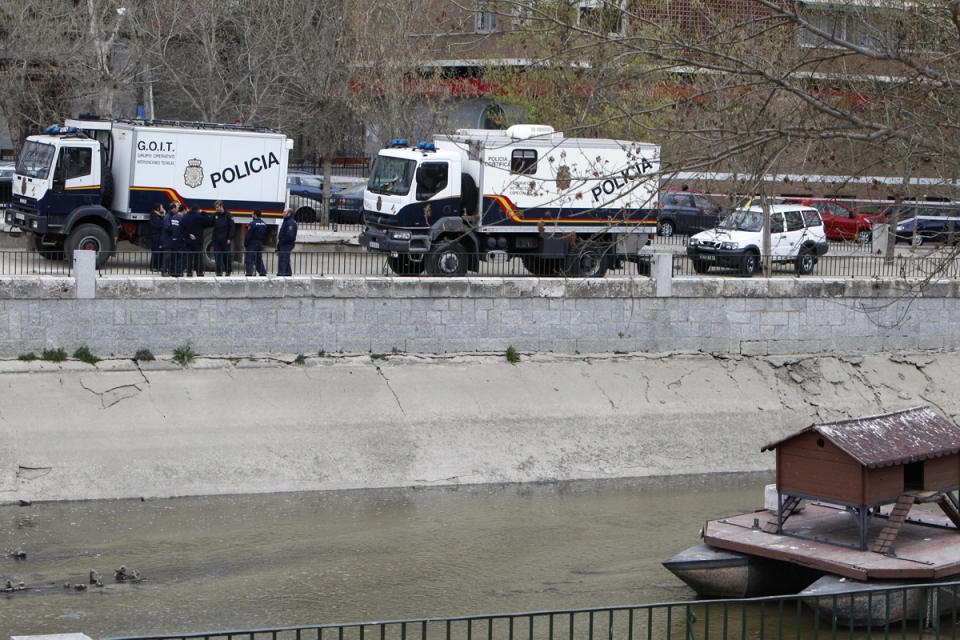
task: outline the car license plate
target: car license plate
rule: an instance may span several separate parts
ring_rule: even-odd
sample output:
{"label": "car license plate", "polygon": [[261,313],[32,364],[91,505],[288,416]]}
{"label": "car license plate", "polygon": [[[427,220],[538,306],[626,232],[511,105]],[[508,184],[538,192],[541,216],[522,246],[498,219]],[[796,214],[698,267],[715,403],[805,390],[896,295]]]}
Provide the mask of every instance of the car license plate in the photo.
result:
{"label": "car license plate", "polygon": [[369,248],[374,249],[379,249],[380,247],[379,243],[375,241],[370,241],[369,246]]}
{"label": "car license plate", "polygon": [[16,220],[20,221],[24,221],[25,219],[24,214],[17,213],[15,216]]}

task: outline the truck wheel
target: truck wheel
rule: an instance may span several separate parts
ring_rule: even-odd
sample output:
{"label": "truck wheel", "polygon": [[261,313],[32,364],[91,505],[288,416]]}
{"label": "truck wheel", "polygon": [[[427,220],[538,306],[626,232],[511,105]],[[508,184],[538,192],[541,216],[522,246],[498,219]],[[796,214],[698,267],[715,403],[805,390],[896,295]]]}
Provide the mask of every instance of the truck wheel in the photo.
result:
{"label": "truck wheel", "polygon": [[444,276],[464,276],[467,271],[467,252],[461,243],[454,241],[440,246],[434,249],[426,256],[426,270],[429,275]]}
{"label": "truck wheel", "polygon": [[415,276],[419,275],[423,272],[425,265],[425,260],[413,261],[409,254],[402,254],[395,257],[390,255],[387,261],[390,268],[395,274],[403,276]]}
{"label": "truck wheel", "polygon": [[46,245],[41,242],[41,238],[37,237],[34,237],[34,248],[42,257],[48,260],[63,260],[64,256],[63,245],[62,241],[58,241],[55,245]]}
{"label": "truck wheel", "polygon": [[759,265],[759,255],[753,251],[748,251],[741,257],[740,264],[740,275],[748,277],[752,277],[757,272]]}
{"label": "truck wheel", "polygon": [[110,169],[105,167],[103,171],[101,183],[101,200],[100,205],[109,210],[110,210],[113,202],[115,190],[115,183]]}
{"label": "truck wheel", "polygon": [[205,271],[216,272],[216,264],[214,247],[212,238],[213,232],[212,228],[204,229],[203,252],[203,266]]}
{"label": "truck wheel", "polygon": [[652,258],[648,255],[639,255],[636,263],[638,274],[642,276],[650,276],[652,269]]}
{"label": "truck wheel", "polygon": [[670,219],[666,219],[661,221],[659,225],[659,232],[662,237],[672,237],[676,231],[675,227],[675,223]]}
{"label": "truck wheel", "polygon": [[107,262],[112,251],[111,239],[105,230],[94,224],[83,224],[73,229],[68,236],[64,246],[66,259],[72,262],[74,250],[90,250],[98,252],[96,267],[101,267]]}
{"label": "truck wheel", "polygon": [[564,264],[562,260],[558,258],[547,258],[537,255],[522,255],[521,261],[525,269],[534,276],[553,276],[562,274]]}
{"label": "truck wheel", "polygon": [[567,259],[567,273],[572,276],[595,278],[602,278],[606,273],[608,266],[607,259],[599,246],[579,242]]}
{"label": "truck wheel", "polygon": [[294,214],[294,220],[299,223],[312,223],[316,222],[316,213],[314,209],[308,206],[301,206]]}
{"label": "truck wheel", "polygon": [[707,261],[702,259],[692,258],[693,266],[695,273],[700,274],[706,274],[710,270],[711,264]]}
{"label": "truck wheel", "polygon": [[813,270],[817,260],[809,248],[803,247],[799,251],[795,264],[795,270],[798,275],[809,275]]}

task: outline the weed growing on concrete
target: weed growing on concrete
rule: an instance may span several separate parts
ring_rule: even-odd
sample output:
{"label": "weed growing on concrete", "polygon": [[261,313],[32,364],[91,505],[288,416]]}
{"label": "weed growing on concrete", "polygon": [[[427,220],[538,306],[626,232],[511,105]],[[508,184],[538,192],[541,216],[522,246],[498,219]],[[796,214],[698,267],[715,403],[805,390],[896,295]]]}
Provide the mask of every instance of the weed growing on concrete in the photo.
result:
{"label": "weed growing on concrete", "polygon": [[18,355],[18,360],[23,361],[33,361],[37,359],[36,353],[30,352],[28,353]]}
{"label": "weed growing on concrete", "polygon": [[192,344],[189,340],[187,343],[174,349],[172,360],[181,366],[184,366],[194,361],[195,358],[198,354],[192,349]]}
{"label": "weed growing on concrete", "polygon": [[139,362],[154,361],[155,357],[149,349],[143,348],[138,350],[135,354],[134,359]]}
{"label": "weed growing on concrete", "polygon": [[325,351],[326,350],[320,349],[318,353],[318,356],[321,357],[325,357]]}
{"label": "weed growing on concrete", "polygon": [[370,355],[371,359],[375,361],[378,360],[386,360],[388,359],[386,355],[378,353],[371,353]]}
{"label": "weed growing on concrete", "polygon": [[93,365],[100,361],[100,358],[92,354],[87,346],[83,345],[75,350],[73,354],[73,358],[87,363]]}
{"label": "weed growing on concrete", "polygon": [[56,349],[44,349],[41,358],[43,360],[56,363],[63,362],[68,358],[67,354],[63,348],[58,348]]}
{"label": "weed growing on concrete", "polygon": [[306,360],[304,355],[302,354],[298,354],[294,361],[295,366],[296,365],[305,365]]}
{"label": "weed growing on concrete", "polygon": [[506,353],[506,358],[509,363],[514,364],[518,363],[520,360],[520,355],[518,351],[512,346],[508,346]]}
{"label": "weed growing on concrete", "polygon": [[393,347],[392,350],[392,354],[394,355],[398,355],[401,353],[397,347]]}

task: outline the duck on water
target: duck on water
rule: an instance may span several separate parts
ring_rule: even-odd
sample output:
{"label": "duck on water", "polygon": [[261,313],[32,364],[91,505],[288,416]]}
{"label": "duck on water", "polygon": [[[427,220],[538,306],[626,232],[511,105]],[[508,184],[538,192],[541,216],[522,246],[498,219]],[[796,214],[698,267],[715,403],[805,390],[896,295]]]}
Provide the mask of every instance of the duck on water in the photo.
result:
{"label": "duck on water", "polygon": [[[707,522],[701,533],[704,542],[662,563],[702,597],[715,598],[800,594],[808,604],[826,606],[827,612],[858,625],[877,620],[876,606],[858,606],[852,597],[839,600],[848,602],[843,611],[835,611],[833,599],[818,597],[960,578],[960,428],[926,407],[917,407],[887,414],[813,425],[760,449],[776,453],[776,485],[767,489],[766,509]],[[896,601],[882,612],[884,620],[919,619],[923,607],[899,591],[900,596],[870,598],[878,603]],[[937,607],[952,610],[955,604],[953,597],[936,597]]]}

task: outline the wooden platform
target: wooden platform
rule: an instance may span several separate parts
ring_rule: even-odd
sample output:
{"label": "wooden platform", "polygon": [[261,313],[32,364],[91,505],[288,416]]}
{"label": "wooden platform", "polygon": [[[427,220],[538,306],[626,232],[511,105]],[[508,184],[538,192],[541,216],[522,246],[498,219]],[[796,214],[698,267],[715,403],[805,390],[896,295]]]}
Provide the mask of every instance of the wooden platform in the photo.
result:
{"label": "wooden platform", "polygon": [[[815,504],[806,504],[802,511],[791,516],[785,524],[785,531],[800,535],[804,538],[765,532],[761,529],[773,514],[766,510],[710,521],[704,527],[704,542],[715,547],[784,561],[859,580],[882,579],[903,579],[936,580],[960,574],[960,531],[941,512],[911,509],[889,551],[885,554],[839,546],[824,541],[855,545],[859,542],[856,517],[839,506]],[[871,517],[867,536],[871,546],[879,537],[888,519],[884,517]]]}

